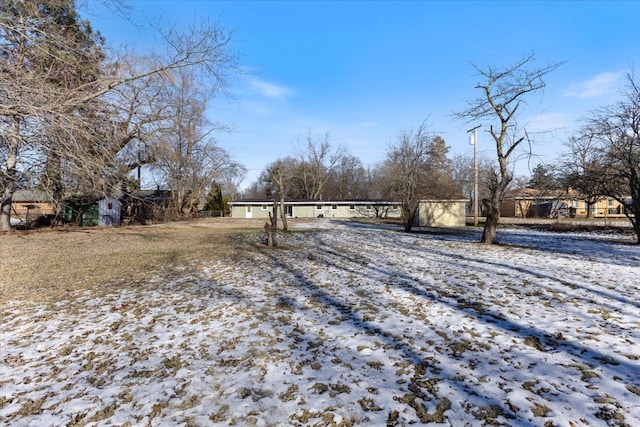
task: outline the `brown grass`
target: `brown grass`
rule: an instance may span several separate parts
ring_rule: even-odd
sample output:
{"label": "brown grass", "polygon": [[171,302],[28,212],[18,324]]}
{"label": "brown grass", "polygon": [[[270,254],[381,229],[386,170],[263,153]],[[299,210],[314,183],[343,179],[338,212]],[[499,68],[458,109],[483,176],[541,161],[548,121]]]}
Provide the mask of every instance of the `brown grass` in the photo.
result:
{"label": "brown grass", "polygon": [[234,237],[239,232],[253,230],[257,235],[265,220],[245,220],[226,218],[211,218],[157,225],[110,228],[70,228],[42,229],[34,231],[17,231],[0,235],[0,300],[58,300],[63,296],[75,291],[90,290],[97,293],[125,283],[129,285],[150,280],[153,276],[170,277],[175,275],[180,267],[193,266],[242,252],[241,245]]}

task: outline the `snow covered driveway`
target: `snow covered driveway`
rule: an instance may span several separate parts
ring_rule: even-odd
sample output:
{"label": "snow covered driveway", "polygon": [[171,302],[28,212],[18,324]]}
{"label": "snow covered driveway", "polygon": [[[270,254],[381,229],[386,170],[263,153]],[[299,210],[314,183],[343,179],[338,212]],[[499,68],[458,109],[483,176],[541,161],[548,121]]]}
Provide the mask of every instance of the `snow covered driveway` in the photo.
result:
{"label": "snow covered driveway", "polygon": [[606,237],[582,234],[555,234],[525,230],[500,230],[501,246],[478,245],[476,232],[405,234],[390,226],[325,221],[323,229],[308,229],[280,236],[283,247],[270,249],[260,244],[263,235],[251,231],[236,236],[242,249],[200,271],[185,264],[183,277],[169,282],[157,279],[97,297],[85,292],[54,304],[0,301],[2,341],[0,373],[0,422],[9,425],[127,425],[390,426],[417,423],[459,426],[505,425],[522,426],[640,426],[640,246]]}

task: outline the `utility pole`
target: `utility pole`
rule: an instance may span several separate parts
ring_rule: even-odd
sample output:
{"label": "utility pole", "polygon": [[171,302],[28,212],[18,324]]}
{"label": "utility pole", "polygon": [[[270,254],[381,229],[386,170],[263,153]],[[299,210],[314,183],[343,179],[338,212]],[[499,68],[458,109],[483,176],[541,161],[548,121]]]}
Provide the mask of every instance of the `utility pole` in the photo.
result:
{"label": "utility pole", "polygon": [[471,129],[466,132],[474,132],[470,137],[470,144],[474,146],[474,161],[473,165],[474,169],[474,186],[473,199],[474,221],[474,226],[478,226],[478,175],[477,142],[478,144],[477,135],[477,129],[482,125],[478,125]]}

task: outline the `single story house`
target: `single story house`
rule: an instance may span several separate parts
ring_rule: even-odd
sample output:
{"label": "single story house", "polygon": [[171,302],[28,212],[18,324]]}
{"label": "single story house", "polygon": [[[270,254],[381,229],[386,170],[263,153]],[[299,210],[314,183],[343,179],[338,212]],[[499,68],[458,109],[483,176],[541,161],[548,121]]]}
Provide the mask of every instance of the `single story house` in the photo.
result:
{"label": "single story house", "polygon": [[[527,188],[507,191],[501,206],[501,216],[507,217],[536,218],[587,217],[588,204],[578,192],[570,188],[566,190],[542,190]],[[625,217],[623,204],[612,198],[603,196],[597,199],[592,207],[594,217],[603,218],[601,217],[620,218]]]}
{"label": "single story house", "polygon": [[418,226],[435,227],[464,227],[466,224],[466,210],[468,199],[453,199],[451,200],[420,200],[419,203],[417,216],[414,224]]}
{"label": "single story house", "polygon": [[[286,200],[284,207],[287,217],[294,218],[401,218],[400,202],[380,200]],[[269,199],[253,199],[251,200],[244,200],[230,201],[231,217],[236,218],[268,218],[275,200]]]}

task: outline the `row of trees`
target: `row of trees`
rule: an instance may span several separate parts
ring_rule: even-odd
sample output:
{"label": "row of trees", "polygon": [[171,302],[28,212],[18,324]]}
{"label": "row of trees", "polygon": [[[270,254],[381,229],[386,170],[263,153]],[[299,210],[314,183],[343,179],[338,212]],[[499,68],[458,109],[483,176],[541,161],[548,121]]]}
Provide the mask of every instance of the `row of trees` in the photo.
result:
{"label": "row of trees", "polygon": [[113,53],[105,47],[105,40],[77,13],[74,0],[0,1],[0,176],[1,203],[0,214],[0,230],[10,230],[12,195],[19,188],[36,188],[46,191],[58,209],[63,199],[71,195],[108,195],[122,187],[137,188],[140,182],[131,182],[130,172],[147,164],[159,184],[172,190],[171,210],[176,215],[186,215],[210,189],[214,181],[231,187],[246,171],[215,144],[212,132],[222,127],[207,120],[205,112],[206,104],[216,95],[225,91],[228,78],[237,71],[235,54],[231,44],[233,33],[217,23],[200,22],[181,32],[172,28],[159,34],[163,41],[162,49],[142,54],[126,49]]}
{"label": "row of trees", "polygon": [[571,188],[577,191],[586,203],[589,217],[593,216],[593,207],[599,198],[605,196],[616,200],[625,207],[624,211],[633,225],[636,236],[640,234],[640,87],[633,74],[628,73],[626,86],[621,95],[621,99],[617,103],[597,109],[585,117],[582,125],[566,144],[566,152],[562,159],[554,164],[542,164],[535,167],[529,186],[534,188],[554,190]]}
{"label": "row of trees", "polygon": [[[258,179],[244,195],[249,198],[269,198],[278,200],[283,208],[285,199],[327,199],[346,200],[378,199],[395,200],[402,202],[402,216],[406,231],[412,228],[419,199],[461,197],[462,185],[455,177],[453,161],[447,157],[449,149],[442,138],[429,131],[428,127],[424,122],[418,129],[401,132],[396,141],[388,147],[386,159],[373,167],[365,168],[359,159],[350,154],[343,147],[333,148],[328,133],[321,138],[315,138],[309,133],[306,140],[306,147],[296,156],[289,156],[275,161],[267,166]],[[281,208],[280,215],[286,229],[286,214]]]}

